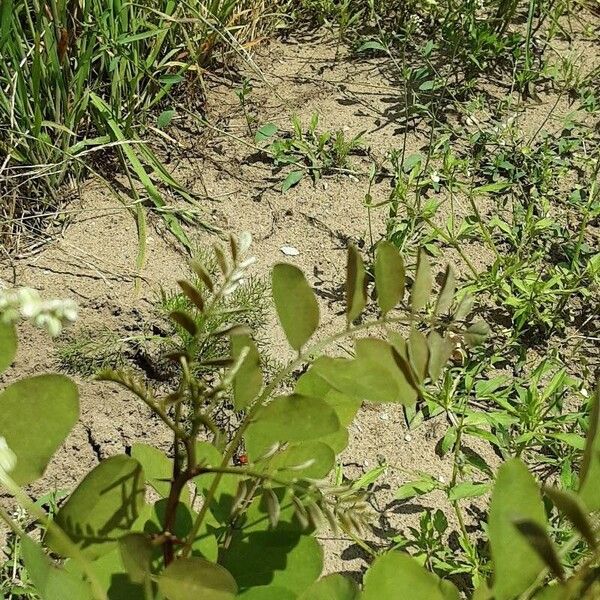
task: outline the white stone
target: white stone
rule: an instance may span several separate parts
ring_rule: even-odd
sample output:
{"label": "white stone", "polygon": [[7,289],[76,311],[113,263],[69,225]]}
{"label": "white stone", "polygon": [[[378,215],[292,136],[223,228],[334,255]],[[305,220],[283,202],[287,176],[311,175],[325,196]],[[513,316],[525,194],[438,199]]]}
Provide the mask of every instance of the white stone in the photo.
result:
{"label": "white stone", "polygon": [[287,256],[298,256],[300,253],[298,249],[292,246],[285,245],[280,248],[280,249],[283,254]]}

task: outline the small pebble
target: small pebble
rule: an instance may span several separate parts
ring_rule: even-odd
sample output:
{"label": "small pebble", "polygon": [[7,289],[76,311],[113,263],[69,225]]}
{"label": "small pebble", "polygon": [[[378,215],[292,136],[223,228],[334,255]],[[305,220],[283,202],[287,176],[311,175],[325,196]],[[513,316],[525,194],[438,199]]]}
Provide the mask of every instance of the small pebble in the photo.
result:
{"label": "small pebble", "polygon": [[366,469],[369,465],[369,461],[365,459],[363,462],[363,465]]}
{"label": "small pebble", "polygon": [[412,440],[412,436],[409,434],[407,434],[404,436],[404,440],[408,442],[410,442]]}
{"label": "small pebble", "polygon": [[438,476],[438,481],[443,484],[445,483],[445,479],[442,475]]}
{"label": "small pebble", "polygon": [[283,254],[287,256],[298,256],[300,253],[298,249],[292,246],[282,246],[280,249]]}
{"label": "small pebble", "polygon": [[380,419],[383,421],[385,421],[389,420],[389,415],[386,413],[381,413],[380,415]]}

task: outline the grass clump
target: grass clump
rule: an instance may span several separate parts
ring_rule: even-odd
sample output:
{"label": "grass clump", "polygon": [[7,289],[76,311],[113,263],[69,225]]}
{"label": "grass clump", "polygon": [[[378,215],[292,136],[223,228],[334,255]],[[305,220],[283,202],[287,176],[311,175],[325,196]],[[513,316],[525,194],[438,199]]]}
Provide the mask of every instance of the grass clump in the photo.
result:
{"label": "grass clump", "polygon": [[[197,81],[217,50],[240,53],[241,44],[256,35],[261,26],[262,4],[253,0],[175,2],[171,0],[145,0],[135,3],[94,0],[58,1],[8,0],[2,3],[2,25],[0,35],[0,150],[4,157],[0,169],[0,238],[7,249],[16,249],[22,228],[34,233],[44,226],[40,217],[55,212],[67,195],[66,190],[91,171],[112,180],[115,161],[129,184],[129,193],[135,201],[147,201],[166,221],[171,232],[185,245],[190,246],[180,221],[193,222],[190,211],[173,215],[166,207],[169,193],[193,203],[193,197],[172,177],[146,140],[150,133],[166,127],[176,111],[174,96],[182,83]],[[143,232],[143,213],[136,208],[139,229]]]}

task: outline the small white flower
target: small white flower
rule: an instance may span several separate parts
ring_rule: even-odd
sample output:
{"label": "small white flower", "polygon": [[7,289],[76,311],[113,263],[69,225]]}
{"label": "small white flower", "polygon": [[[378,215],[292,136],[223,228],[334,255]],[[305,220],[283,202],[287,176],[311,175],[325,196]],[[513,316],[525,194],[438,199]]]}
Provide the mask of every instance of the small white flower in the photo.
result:
{"label": "small white flower", "polygon": [[4,322],[13,323],[18,321],[20,317],[26,320],[31,320],[36,326],[44,328],[53,336],[58,335],[62,329],[63,324],[77,320],[77,304],[71,300],[54,299],[43,301],[36,290],[29,288],[21,288],[17,290],[0,290],[0,319]]}
{"label": "small white flower", "polygon": [[235,281],[224,287],[222,292],[223,296],[227,296],[232,294],[236,290],[240,287],[241,283],[240,281]]}
{"label": "small white flower", "polygon": [[250,247],[252,242],[252,237],[249,231],[244,231],[240,233],[238,240],[239,244],[239,248],[242,255],[246,253]]}
{"label": "small white flower", "polygon": [[433,171],[430,176],[433,183],[438,184],[441,180],[441,178],[438,172],[437,171]]}
{"label": "small white flower", "polygon": [[66,301],[63,310],[63,315],[66,320],[70,322],[74,322],[77,318],[78,315],[77,306],[74,301]]}
{"label": "small white flower", "polygon": [[35,290],[28,288],[22,288],[17,293],[17,299],[20,304],[22,317],[26,319],[29,319],[35,316],[40,310],[40,298]]}
{"label": "small white flower", "polygon": [[298,249],[293,246],[289,245],[285,245],[280,248],[280,249],[283,254],[287,256],[298,256],[300,253]]}
{"label": "small white flower", "polygon": [[255,256],[251,256],[241,262],[238,268],[241,270],[245,270],[252,265],[258,260]]}
{"label": "small white flower", "polygon": [[13,517],[20,523],[25,523],[28,517],[28,515],[27,511],[23,508],[19,506],[14,510]]}

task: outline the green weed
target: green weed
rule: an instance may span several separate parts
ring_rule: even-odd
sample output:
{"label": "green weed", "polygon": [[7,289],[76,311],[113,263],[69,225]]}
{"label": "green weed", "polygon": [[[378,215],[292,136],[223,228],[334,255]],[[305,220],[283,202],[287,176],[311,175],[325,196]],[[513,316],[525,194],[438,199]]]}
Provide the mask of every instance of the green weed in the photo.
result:
{"label": "green weed", "polygon": [[271,123],[265,124],[256,132],[255,141],[263,147],[269,158],[273,162],[277,172],[289,166],[293,167],[284,180],[281,187],[284,192],[296,185],[307,175],[315,182],[325,175],[337,172],[348,171],[350,155],[363,148],[362,133],[347,139],[345,131],[326,132],[318,133],[319,117],[315,112],[312,117],[308,127],[305,131],[298,117],[292,117],[293,131],[288,134],[278,134],[278,127]]}

